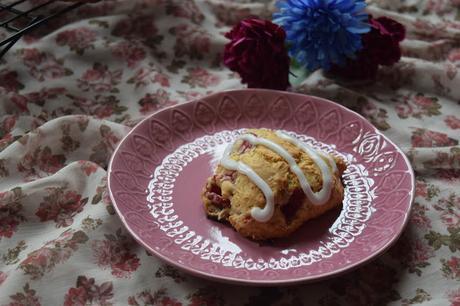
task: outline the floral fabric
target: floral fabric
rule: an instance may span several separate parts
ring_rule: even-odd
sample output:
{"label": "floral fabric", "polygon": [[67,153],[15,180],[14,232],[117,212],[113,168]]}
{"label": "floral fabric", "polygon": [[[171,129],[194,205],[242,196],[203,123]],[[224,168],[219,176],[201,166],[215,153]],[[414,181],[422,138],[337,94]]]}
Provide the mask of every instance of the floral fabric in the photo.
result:
{"label": "floral fabric", "polygon": [[226,41],[223,34],[240,19],[250,15],[271,16],[273,3],[242,1],[238,2],[210,0],[198,1],[137,0],[133,1],[105,1],[85,5],[25,37],[12,48],[0,62],[0,305],[311,305],[460,305],[460,43],[459,0],[370,1],[369,11],[375,16],[386,15],[404,24],[407,30],[407,38],[402,44],[404,57],[395,66],[382,68],[373,84],[339,83],[317,71],[291,90],[328,98],[359,112],[401,147],[409,157],[416,173],[416,197],[409,223],[399,241],[381,257],[354,271],[326,281],[283,288],[263,288],[225,285],[193,277],[163,263],[140,247],[124,229],[107,195],[107,164],[116,145],[140,119],[158,109],[221,90],[242,87],[237,75],[221,65],[221,54]]}

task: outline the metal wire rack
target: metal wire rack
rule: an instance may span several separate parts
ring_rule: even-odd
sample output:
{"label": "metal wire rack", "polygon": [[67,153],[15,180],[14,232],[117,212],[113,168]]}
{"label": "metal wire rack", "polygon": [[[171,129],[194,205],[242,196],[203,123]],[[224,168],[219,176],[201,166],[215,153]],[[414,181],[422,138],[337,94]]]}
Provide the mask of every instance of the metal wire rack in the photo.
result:
{"label": "metal wire rack", "polygon": [[4,4],[0,2],[0,29],[6,30],[7,35],[3,39],[0,35],[0,59],[24,34],[33,30],[47,22],[51,19],[66,13],[84,4],[84,1],[75,1],[68,3],[56,10],[49,10],[48,13],[46,9],[57,0],[40,1],[35,5],[27,0],[14,0],[16,1]]}

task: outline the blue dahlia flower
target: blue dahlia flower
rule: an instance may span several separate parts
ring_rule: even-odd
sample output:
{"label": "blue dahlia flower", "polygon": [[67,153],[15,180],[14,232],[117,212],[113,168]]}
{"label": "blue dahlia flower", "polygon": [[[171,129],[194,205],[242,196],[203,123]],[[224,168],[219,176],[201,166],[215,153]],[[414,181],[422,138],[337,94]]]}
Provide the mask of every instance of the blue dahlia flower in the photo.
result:
{"label": "blue dahlia flower", "polygon": [[298,63],[311,71],[322,68],[328,71],[332,64],[344,65],[348,58],[353,58],[355,53],[362,48],[361,35],[371,30],[368,22],[368,15],[363,11],[366,6],[364,0],[288,0],[277,2],[278,11],[273,16],[273,21],[286,30],[289,55],[295,59]]}

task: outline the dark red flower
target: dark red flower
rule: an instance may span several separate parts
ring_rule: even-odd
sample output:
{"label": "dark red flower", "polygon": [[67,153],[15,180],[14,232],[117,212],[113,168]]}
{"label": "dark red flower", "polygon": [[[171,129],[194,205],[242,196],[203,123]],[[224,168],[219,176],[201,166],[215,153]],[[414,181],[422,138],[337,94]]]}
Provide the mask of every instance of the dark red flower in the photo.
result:
{"label": "dark red flower", "polygon": [[79,288],[70,288],[68,292],[65,296],[64,306],[81,305],[86,305],[87,300],[88,298],[86,290],[82,287],[77,287]]}
{"label": "dark red flower", "polygon": [[389,66],[399,61],[401,54],[401,50],[399,44],[405,37],[405,29],[403,25],[392,19],[387,17],[382,17],[376,18],[370,17],[369,22],[371,26],[371,31],[363,35],[362,39],[363,47],[356,55],[356,59],[349,59],[343,67],[334,64],[331,70],[332,74],[349,79],[370,79],[375,78],[379,65]]}
{"label": "dark red flower", "polygon": [[247,83],[249,88],[263,88],[285,90],[289,85],[289,69],[290,61],[285,44],[285,31],[277,25],[269,21],[255,18],[250,18],[241,21],[229,32],[225,34],[225,37],[231,40],[225,47],[224,56],[224,64],[232,70],[240,74],[243,83]]}

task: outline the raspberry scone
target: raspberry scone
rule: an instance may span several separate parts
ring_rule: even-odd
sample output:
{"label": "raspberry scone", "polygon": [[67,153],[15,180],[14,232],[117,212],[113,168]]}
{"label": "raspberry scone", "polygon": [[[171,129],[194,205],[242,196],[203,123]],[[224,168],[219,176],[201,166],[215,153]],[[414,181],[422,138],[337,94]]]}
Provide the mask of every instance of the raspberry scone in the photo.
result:
{"label": "raspberry scone", "polygon": [[208,179],[202,193],[202,198],[206,213],[209,217],[222,221],[227,221],[243,236],[256,240],[264,240],[288,236],[308,220],[316,217],[333,208],[341,206],[344,194],[344,188],[341,181],[341,177],[346,168],[346,164],[341,158],[333,157],[315,150],[311,147],[282,132],[265,129],[250,129],[245,134],[238,137],[236,141],[228,146],[213,176]]}

